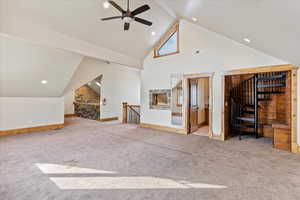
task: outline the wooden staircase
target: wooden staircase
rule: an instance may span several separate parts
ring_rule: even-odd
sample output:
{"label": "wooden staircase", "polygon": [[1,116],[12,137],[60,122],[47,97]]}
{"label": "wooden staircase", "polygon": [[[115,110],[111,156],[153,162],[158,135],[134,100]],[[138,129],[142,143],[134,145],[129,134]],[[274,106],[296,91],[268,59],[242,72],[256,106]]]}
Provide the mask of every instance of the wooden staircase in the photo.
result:
{"label": "wooden staircase", "polygon": [[272,100],[272,95],[277,94],[284,93],[285,91],[287,72],[271,72],[267,73],[262,73],[253,75],[252,77],[248,79],[243,81],[238,85],[230,90],[230,106],[231,110],[230,119],[230,130],[233,135],[238,135],[241,141],[242,135],[249,135],[254,137],[259,138],[259,129],[263,124],[260,122],[259,117],[260,102],[267,102]]}

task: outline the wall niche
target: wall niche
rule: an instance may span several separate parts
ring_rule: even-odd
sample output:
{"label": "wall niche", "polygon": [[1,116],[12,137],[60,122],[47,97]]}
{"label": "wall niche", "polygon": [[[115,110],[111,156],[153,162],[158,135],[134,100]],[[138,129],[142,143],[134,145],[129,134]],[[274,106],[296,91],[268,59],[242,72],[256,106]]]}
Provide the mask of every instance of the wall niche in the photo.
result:
{"label": "wall niche", "polygon": [[169,110],[171,107],[171,90],[167,89],[163,89],[165,90],[150,90],[149,95],[149,99],[150,99],[149,103],[150,105],[150,109],[163,110]]}

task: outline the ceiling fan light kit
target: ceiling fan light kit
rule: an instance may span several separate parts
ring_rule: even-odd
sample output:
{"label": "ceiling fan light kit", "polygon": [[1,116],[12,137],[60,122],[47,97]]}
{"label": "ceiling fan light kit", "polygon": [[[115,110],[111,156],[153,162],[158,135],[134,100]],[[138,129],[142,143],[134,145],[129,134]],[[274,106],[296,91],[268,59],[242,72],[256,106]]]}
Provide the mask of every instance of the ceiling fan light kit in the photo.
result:
{"label": "ceiling fan light kit", "polygon": [[123,8],[113,1],[108,1],[108,3],[116,9],[121,12],[121,15],[119,16],[110,17],[106,18],[102,18],[102,21],[104,21],[116,19],[122,19],[124,22],[124,29],[125,31],[129,30],[131,21],[135,21],[141,23],[148,26],[152,26],[152,22],[149,21],[141,18],[137,17],[136,16],[150,9],[150,6],[146,4],[132,11],[129,10],[129,0],[127,2],[127,10],[126,12]]}

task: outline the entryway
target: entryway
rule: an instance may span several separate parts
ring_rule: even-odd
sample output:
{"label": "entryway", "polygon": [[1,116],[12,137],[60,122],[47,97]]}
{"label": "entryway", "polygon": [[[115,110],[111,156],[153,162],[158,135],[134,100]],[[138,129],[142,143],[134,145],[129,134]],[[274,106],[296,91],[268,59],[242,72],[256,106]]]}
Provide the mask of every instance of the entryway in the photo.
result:
{"label": "entryway", "polygon": [[212,74],[200,74],[198,75],[186,76],[186,80],[187,86],[186,90],[187,92],[187,116],[186,114],[187,120],[187,131],[189,134],[194,133],[192,134],[203,136],[207,136],[212,137],[211,125],[212,103],[212,86],[211,84]]}

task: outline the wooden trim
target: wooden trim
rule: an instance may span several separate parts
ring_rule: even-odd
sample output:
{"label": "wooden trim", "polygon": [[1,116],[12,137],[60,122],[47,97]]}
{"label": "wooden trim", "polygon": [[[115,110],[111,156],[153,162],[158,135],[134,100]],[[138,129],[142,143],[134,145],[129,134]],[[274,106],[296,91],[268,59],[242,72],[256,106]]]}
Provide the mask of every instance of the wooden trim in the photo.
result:
{"label": "wooden trim", "polygon": [[211,139],[215,139],[215,137],[213,137],[213,129],[212,131],[213,123],[213,78],[215,73],[214,72],[212,73],[204,73],[192,74],[188,74],[184,75],[183,87],[185,88],[184,95],[184,111],[185,120],[184,118],[185,123],[185,127],[186,132],[188,132],[189,120],[189,110],[188,106],[189,98],[189,94],[188,89],[189,91],[188,84],[188,80],[190,79],[205,78],[209,78],[209,138]]}
{"label": "wooden trim", "polygon": [[298,86],[297,81],[298,77],[298,73],[296,69],[295,69],[291,71],[291,110],[291,135],[291,140],[292,146],[291,144],[292,149],[290,150],[294,153],[298,153],[299,152],[299,148],[295,148],[295,143],[298,147],[297,142],[297,115],[298,110],[297,103],[298,99],[297,96]]}
{"label": "wooden trim", "polygon": [[214,76],[215,73],[213,72],[209,73],[200,73],[186,74],[185,73],[184,78],[189,79],[205,78],[209,78]]}
{"label": "wooden trim", "polygon": [[65,113],[64,118],[72,118],[76,117],[76,114],[66,114]]}
{"label": "wooden trim", "polygon": [[178,112],[172,112],[172,116],[181,116],[182,118],[182,113]]}
{"label": "wooden trim", "polygon": [[32,132],[43,131],[59,129],[64,128],[64,124],[56,124],[52,125],[41,126],[26,128],[16,129],[0,131],[0,136],[5,136],[9,135],[20,134]]}
{"label": "wooden trim", "polygon": [[219,135],[220,140],[225,141],[226,137],[225,139],[225,105],[226,107],[225,102],[226,104],[225,99],[225,75],[222,75],[221,80],[221,86],[222,90],[221,91],[221,99],[222,103],[221,112],[221,132],[220,137]]}
{"label": "wooden trim", "polygon": [[140,123],[140,127],[144,128],[148,128],[152,129],[157,130],[168,132],[182,134],[187,135],[187,131],[184,129],[180,128],[176,128],[165,126],[158,125],[145,123]]}
{"label": "wooden trim", "polygon": [[128,103],[127,102],[123,102],[122,106],[123,104],[122,113],[122,123],[127,123],[128,118],[127,120],[128,116]]}
{"label": "wooden trim", "polygon": [[[179,22],[178,22],[172,26],[164,35],[154,48],[154,54],[153,58],[157,58],[167,56],[174,55],[180,53],[180,39]],[[177,50],[178,51],[167,54],[159,55],[158,52],[161,47],[172,37],[174,33],[176,33],[177,31]]]}
{"label": "wooden trim", "polygon": [[299,147],[297,143],[293,143],[292,146],[292,151],[291,152],[293,153],[300,154],[300,145]]}
{"label": "wooden trim", "polygon": [[287,71],[296,70],[299,68],[291,65],[275,65],[273,66],[263,66],[259,67],[245,68],[233,70],[231,70],[223,72],[223,75],[235,75],[250,74],[257,73],[272,72]]}
{"label": "wooden trim", "polygon": [[136,108],[140,108],[142,106],[138,105],[128,105],[129,107]]}
{"label": "wooden trim", "polygon": [[101,122],[114,121],[118,120],[120,118],[116,117],[111,117],[113,118],[106,118],[100,119]]}

